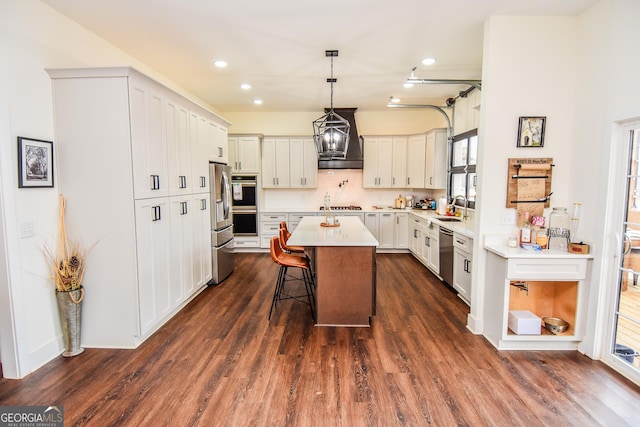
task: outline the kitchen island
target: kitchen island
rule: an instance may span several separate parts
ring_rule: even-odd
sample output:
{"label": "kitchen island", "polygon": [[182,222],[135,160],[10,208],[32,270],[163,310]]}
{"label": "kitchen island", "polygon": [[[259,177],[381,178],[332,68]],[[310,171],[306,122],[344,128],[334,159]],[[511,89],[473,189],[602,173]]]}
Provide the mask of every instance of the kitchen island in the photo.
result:
{"label": "kitchen island", "polygon": [[358,217],[340,216],[336,217],[339,226],[331,227],[320,226],[325,220],[325,216],[309,216],[303,218],[293,232],[288,241],[289,245],[304,247],[311,260],[316,280],[316,312],[317,326],[369,326],[370,317],[375,315],[376,297],[376,249],[378,242]]}

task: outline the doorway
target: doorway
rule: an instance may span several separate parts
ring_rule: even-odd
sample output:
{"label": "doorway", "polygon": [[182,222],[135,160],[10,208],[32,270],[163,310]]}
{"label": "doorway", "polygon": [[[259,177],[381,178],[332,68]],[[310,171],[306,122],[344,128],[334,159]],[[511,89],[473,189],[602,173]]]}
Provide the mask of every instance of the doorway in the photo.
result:
{"label": "doorway", "polygon": [[613,313],[613,319],[609,352],[626,373],[637,380],[640,378],[640,166],[640,122],[634,122],[622,126],[621,143],[625,157],[625,168],[621,169],[619,173],[625,173],[625,189],[624,196],[619,199],[623,205],[621,210],[622,216],[619,222],[619,229],[623,241],[619,248],[620,252],[619,261],[617,268],[617,289]]}

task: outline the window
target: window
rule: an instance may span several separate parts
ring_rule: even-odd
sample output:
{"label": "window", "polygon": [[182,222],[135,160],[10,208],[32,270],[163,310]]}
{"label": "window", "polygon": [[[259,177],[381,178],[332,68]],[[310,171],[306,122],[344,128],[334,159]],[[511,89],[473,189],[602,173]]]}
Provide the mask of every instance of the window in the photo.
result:
{"label": "window", "polygon": [[[463,133],[454,137],[451,150],[450,181],[448,187],[448,196],[450,200],[457,196],[463,195],[467,200],[469,209],[475,209],[476,191],[476,169],[478,142],[477,129]],[[464,206],[462,199],[457,199],[453,203],[459,206]]]}

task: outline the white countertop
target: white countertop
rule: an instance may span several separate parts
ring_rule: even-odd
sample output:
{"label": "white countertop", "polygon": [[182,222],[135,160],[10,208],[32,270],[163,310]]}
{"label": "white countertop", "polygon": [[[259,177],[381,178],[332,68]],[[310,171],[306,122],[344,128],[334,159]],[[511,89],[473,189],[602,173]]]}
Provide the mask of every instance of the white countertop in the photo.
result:
{"label": "white countertop", "polygon": [[[432,210],[427,210],[414,209],[407,211],[411,214],[431,222],[465,236],[470,238],[474,238],[474,225],[473,221],[456,221],[458,220],[450,221],[443,221],[439,219],[443,217]],[[450,216],[445,218],[451,218]]]}
{"label": "white countertop", "polygon": [[509,247],[506,242],[507,242],[508,236],[485,236],[484,248],[490,252],[504,258],[556,259],[579,258],[593,259],[593,254],[575,254],[565,251],[545,249],[538,251],[523,249],[519,247]]}
{"label": "white countertop", "polygon": [[341,226],[335,227],[323,227],[319,224],[325,220],[325,216],[304,216],[286,243],[293,246],[360,246],[378,246],[378,242],[358,217],[346,216],[335,216]]}

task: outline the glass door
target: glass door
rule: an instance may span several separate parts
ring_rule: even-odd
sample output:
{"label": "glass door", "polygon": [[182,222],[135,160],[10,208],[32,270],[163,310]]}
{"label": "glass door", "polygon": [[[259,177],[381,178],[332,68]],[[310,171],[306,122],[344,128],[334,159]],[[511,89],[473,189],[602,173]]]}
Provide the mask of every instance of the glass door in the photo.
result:
{"label": "glass door", "polygon": [[624,241],[621,250],[617,299],[614,315],[614,339],[612,343],[611,353],[640,373],[640,226],[640,180],[638,164],[640,160],[640,146],[639,142],[640,128],[640,122],[625,127],[622,137],[626,139],[628,158],[626,173],[626,187],[621,231]]}

